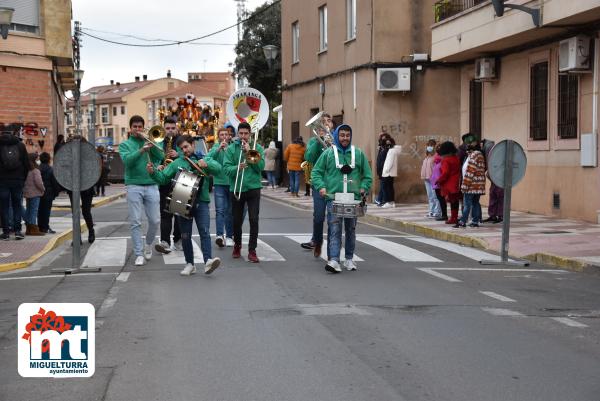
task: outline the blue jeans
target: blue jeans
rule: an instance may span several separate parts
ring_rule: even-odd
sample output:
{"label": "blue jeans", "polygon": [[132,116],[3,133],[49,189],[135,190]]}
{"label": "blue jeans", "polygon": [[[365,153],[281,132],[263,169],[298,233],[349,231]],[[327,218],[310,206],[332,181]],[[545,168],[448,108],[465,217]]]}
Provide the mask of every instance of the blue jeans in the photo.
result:
{"label": "blue jeans", "polygon": [[160,225],[160,197],[159,190],[157,185],[126,185],[130,228],[132,235],[133,249],[136,256],[143,256],[142,223],[142,209],[144,209],[148,222],[148,227],[146,235],[146,244],[150,246],[153,242]]}
{"label": "blue jeans", "polygon": [[463,203],[464,206],[462,215],[460,221],[464,224],[466,224],[470,213],[472,216],[472,223],[482,223],[482,214],[480,202],[480,194],[464,194],[464,198]]}
{"label": "blue jeans", "polygon": [[268,185],[272,187],[275,187],[276,185],[276,180],[275,171],[265,171],[267,176]]}
{"label": "blue jeans", "polygon": [[40,197],[35,197],[31,198],[26,198],[26,209],[24,209],[23,218],[28,225],[37,225],[37,217],[40,201]]}
{"label": "blue jeans", "polygon": [[[2,226],[4,233],[8,233],[11,227],[16,231],[21,231],[22,210],[23,182],[17,183],[6,183],[0,184],[0,211],[2,214]],[[9,212],[9,208],[12,208],[12,220]]]}
{"label": "blue jeans", "polygon": [[216,236],[222,236],[225,232],[227,238],[233,238],[233,230],[232,207],[230,199],[229,185],[214,185],[213,189],[216,214]]}
{"label": "blue jeans", "polygon": [[293,193],[297,193],[299,192],[300,180],[300,171],[291,171],[290,169],[289,173],[290,181],[290,191]]}
{"label": "blue jeans", "polygon": [[323,228],[325,219],[325,215],[327,204],[326,198],[322,197],[319,192],[317,188],[313,186],[312,188],[313,206],[313,229],[311,241],[317,244],[322,244],[323,240]]}
{"label": "blue jeans", "polygon": [[355,248],[356,236],[355,232],[357,219],[355,218],[338,218],[337,216],[331,215],[333,200],[327,200],[327,211],[328,233],[328,259],[331,260],[340,261],[342,227],[342,221],[345,227],[345,256],[346,260],[352,260]]}
{"label": "blue jeans", "polygon": [[428,199],[429,209],[429,214],[437,217],[441,216],[441,210],[440,205],[435,192],[429,179],[425,179],[424,182]]}
{"label": "blue jeans", "polygon": [[187,219],[181,216],[177,216],[178,223],[181,231],[182,245],[186,263],[194,264],[194,260],[192,240],[193,221],[195,220],[200,237],[200,244],[204,262],[212,258],[212,254],[210,238],[210,220],[209,203],[205,202],[197,201],[191,212],[191,219]]}

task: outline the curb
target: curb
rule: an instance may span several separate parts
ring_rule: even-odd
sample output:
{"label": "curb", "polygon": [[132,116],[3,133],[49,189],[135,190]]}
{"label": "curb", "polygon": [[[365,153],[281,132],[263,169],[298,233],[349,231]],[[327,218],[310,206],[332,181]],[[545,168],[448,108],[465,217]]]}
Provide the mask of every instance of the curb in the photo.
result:
{"label": "curb", "polygon": [[[24,268],[28,266],[36,261],[47,253],[53,250],[68,240],[72,238],[72,228],[51,239],[41,251],[33,255],[24,261],[15,262],[3,264],[0,264],[0,272],[6,272]],[[81,226],[81,232],[87,231],[87,227],[84,222]]]}
{"label": "curb", "polygon": [[[418,234],[427,237],[489,251],[496,252],[495,250],[489,248],[489,244],[485,240],[481,239],[435,229],[430,227],[408,222],[392,220],[387,218],[367,214],[362,218],[369,223],[409,233]],[[595,266],[588,263],[571,258],[564,257],[542,252],[538,252],[524,256],[520,256],[509,254],[509,257],[513,259],[525,259],[534,262],[576,272],[589,272],[600,273],[600,267]],[[285,200],[271,196],[262,191],[261,195],[269,199],[285,205],[291,205],[298,208],[312,211],[312,207],[301,204],[291,203],[286,203]]]}
{"label": "curb", "polygon": [[[110,196],[98,201],[99,202],[93,203],[92,204],[92,208],[102,206],[106,204],[114,201],[118,199],[123,198],[126,196],[126,192],[122,192]],[[52,207],[52,211],[69,211],[71,210],[70,206],[55,206],[57,207]]]}

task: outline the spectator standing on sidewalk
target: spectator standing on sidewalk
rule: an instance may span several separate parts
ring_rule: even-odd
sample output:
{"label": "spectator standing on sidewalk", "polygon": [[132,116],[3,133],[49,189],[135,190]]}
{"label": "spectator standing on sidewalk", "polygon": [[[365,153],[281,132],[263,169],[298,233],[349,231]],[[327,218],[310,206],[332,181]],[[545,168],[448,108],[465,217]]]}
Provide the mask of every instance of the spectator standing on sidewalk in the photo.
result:
{"label": "spectator standing on sidewalk", "polygon": [[110,173],[110,168],[106,151],[103,145],[97,146],[97,152],[99,153],[101,162],[101,174],[98,182],[95,187],[95,196],[105,196],[105,188],[107,184],[108,177],[109,171]]}
{"label": "spectator standing on sidewalk", "polygon": [[388,136],[385,141],[385,145],[388,149],[382,171],[382,177],[384,189],[384,197],[382,201],[384,208],[391,208],[395,207],[395,201],[394,180],[397,175],[398,165],[398,159],[401,153],[401,146],[396,144],[392,137]]}
{"label": "spectator standing on sidewalk", "polygon": [[23,195],[26,200],[26,208],[23,217],[26,223],[26,236],[40,236],[45,234],[39,230],[37,223],[37,218],[40,200],[45,191],[41,173],[37,165],[38,157],[36,153],[29,153],[28,158],[29,158],[30,168],[23,189]]}
{"label": "spectator standing on sidewalk", "polygon": [[65,139],[63,134],[57,136],[57,139],[53,149],[53,152],[54,156],[55,156],[59,149],[65,144]]}
{"label": "spectator standing on sidewalk", "polygon": [[439,154],[440,145],[437,145],[436,152],[434,156],[434,160],[432,172],[430,179],[431,184],[433,189],[434,189],[437,200],[440,207],[440,211],[441,215],[434,220],[438,221],[444,221],[448,220],[447,211],[447,204],[444,198],[441,194],[441,190],[440,186],[437,182],[441,174],[441,166],[442,158]]}
{"label": "spectator standing on sidewalk", "polygon": [[377,196],[374,202],[379,206],[383,206],[384,202],[383,201],[385,189],[383,183],[382,175],[383,171],[383,167],[389,148],[386,144],[386,139],[391,138],[388,134],[384,132],[379,134],[378,145],[378,152],[376,160],[376,172],[379,179],[379,191]]}
{"label": "spectator standing on sidewalk", "polygon": [[[489,191],[488,218],[483,222],[499,223],[503,221],[503,211],[504,193],[504,189],[496,186],[490,178],[491,183]],[[495,142],[484,138],[481,143],[481,149],[486,161],[486,175],[489,179],[488,165],[489,155],[491,150],[495,144]]]}
{"label": "spectator standing on sidewalk", "polygon": [[479,144],[475,136],[466,137],[465,143],[467,144],[468,155],[462,168],[462,178],[461,190],[464,195],[463,206],[464,204],[463,213],[460,220],[456,223],[455,228],[461,227],[465,227],[470,213],[472,216],[472,221],[469,227],[479,227],[482,218],[481,214],[480,196],[485,194],[485,160],[480,148]]}
{"label": "spectator standing on sidewalk", "polygon": [[267,149],[265,149],[265,170],[267,177],[268,185],[271,189],[275,190],[277,185],[276,178],[276,162],[279,152],[274,141],[271,141]]}
{"label": "spectator standing on sidewalk", "polygon": [[458,151],[454,143],[447,141],[440,145],[439,153],[442,158],[441,167],[441,174],[436,183],[440,186],[441,191],[441,195],[445,197],[446,202],[450,203],[451,209],[451,217],[446,222],[446,224],[456,224],[458,221],[458,216],[460,193],[460,181],[461,171],[460,162],[457,153]]}
{"label": "spectator standing on sidewalk", "polygon": [[[19,240],[24,238],[21,228],[23,188],[30,166],[25,145],[21,142],[17,136],[9,132],[3,132],[0,136],[0,210],[2,214],[2,232],[0,239],[8,241],[10,229],[14,229],[15,235],[15,239]],[[12,220],[9,216],[9,210],[12,204]]]}
{"label": "spectator standing on sidewalk", "polygon": [[53,169],[50,165],[51,157],[49,153],[43,152],[39,158],[41,163],[39,167],[45,189],[44,194],[41,198],[38,213],[38,226],[40,231],[44,233],[54,234],[56,232],[49,227],[49,222],[53,201],[58,195],[61,188],[54,175]]}
{"label": "spectator standing on sidewalk", "polygon": [[434,165],[436,140],[431,139],[427,142],[426,149],[426,156],[422,163],[421,172],[421,178],[424,182],[425,187],[428,200],[429,211],[426,217],[431,218],[437,218],[442,215],[435,191],[433,187],[431,179]]}
{"label": "spectator standing on sidewalk", "polygon": [[301,164],[304,159],[304,155],[305,149],[303,141],[301,137],[297,137],[293,143],[287,146],[284,152],[284,159],[287,163],[287,169],[289,174],[291,195],[295,197],[299,197],[300,173],[302,171]]}

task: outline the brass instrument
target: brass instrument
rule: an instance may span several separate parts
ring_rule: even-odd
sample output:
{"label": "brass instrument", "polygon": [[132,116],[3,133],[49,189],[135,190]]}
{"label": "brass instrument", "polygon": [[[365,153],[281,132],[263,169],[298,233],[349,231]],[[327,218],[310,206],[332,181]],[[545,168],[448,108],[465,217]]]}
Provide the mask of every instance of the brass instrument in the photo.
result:
{"label": "brass instrument", "polygon": [[[160,125],[156,125],[144,130],[142,134],[148,135],[142,138],[147,142],[151,144],[159,150],[164,154],[164,150],[158,145],[164,141],[166,136],[166,132],[164,128]],[[148,162],[151,162],[150,154],[147,153]]]}
{"label": "brass instrument", "polygon": [[[254,141],[252,149],[251,149],[244,153],[243,147],[243,142],[240,142],[242,146],[238,160],[238,168],[236,173],[236,177],[234,185],[234,189],[233,193],[237,200],[240,200],[243,185],[244,175],[244,170],[242,170],[240,176],[241,164],[243,163],[250,164],[256,164],[260,162],[261,158],[260,152],[257,151],[256,148],[258,141],[258,136],[259,130],[256,126],[251,127],[254,132]],[[244,154],[244,161],[242,162],[242,157]],[[239,181],[239,187],[238,184],[238,179]]]}
{"label": "brass instrument", "polygon": [[165,166],[173,162],[173,160],[169,158],[168,159],[168,154],[172,149],[173,151],[173,137],[170,136],[165,139],[166,143],[166,148],[164,154],[165,152],[166,157],[163,163]]}
{"label": "brass instrument", "polygon": [[[311,118],[305,125],[305,126],[310,128],[312,132],[316,137],[316,138],[325,149],[329,147],[333,144],[333,139],[330,133],[329,127],[322,122],[322,118],[325,111],[321,111]],[[319,131],[324,131],[325,135],[321,138]]]}
{"label": "brass instrument", "polygon": [[305,161],[302,162],[300,166],[304,173],[305,179],[305,183],[310,185],[311,183],[311,176],[313,165],[309,162],[305,160]]}

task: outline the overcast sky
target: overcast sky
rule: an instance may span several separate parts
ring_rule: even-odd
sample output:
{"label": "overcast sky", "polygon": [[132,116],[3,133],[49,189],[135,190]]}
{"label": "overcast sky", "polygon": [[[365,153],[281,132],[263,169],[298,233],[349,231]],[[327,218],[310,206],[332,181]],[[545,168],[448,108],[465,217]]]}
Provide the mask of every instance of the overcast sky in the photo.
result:
{"label": "overcast sky", "polygon": [[[96,36],[120,42],[131,43],[155,44],[161,42],[146,42],[119,35],[131,35],[148,39],[187,40],[208,34],[237,23],[237,3],[233,0],[147,0],[143,1],[121,0],[104,0],[100,1],[80,0],[72,0],[73,12],[73,20],[81,22],[84,31]],[[166,76],[166,71],[170,68],[173,77],[186,81],[188,72],[202,72],[227,71],[230,63],[235,60],[234,45],[237,40],[237,29],[233,28],[203,40],[198,43],[217,43],[230,45],[182,45],[148,48],[122,46],[103,42],[87,36],[82,35],[81,68],[85,71],[82,83],[83,90],[93,86],[109,84],[111,79],[120,82],[132,82],[136,76],[148,75],[148,79],[154,79]],[[246,7],[249,12],[267,1],[266,0],[247,0]]]}

